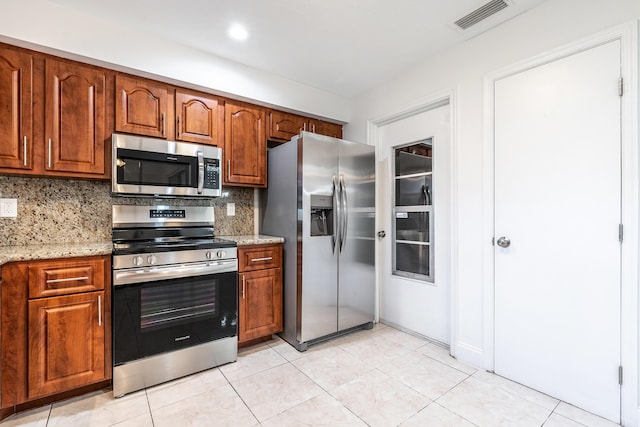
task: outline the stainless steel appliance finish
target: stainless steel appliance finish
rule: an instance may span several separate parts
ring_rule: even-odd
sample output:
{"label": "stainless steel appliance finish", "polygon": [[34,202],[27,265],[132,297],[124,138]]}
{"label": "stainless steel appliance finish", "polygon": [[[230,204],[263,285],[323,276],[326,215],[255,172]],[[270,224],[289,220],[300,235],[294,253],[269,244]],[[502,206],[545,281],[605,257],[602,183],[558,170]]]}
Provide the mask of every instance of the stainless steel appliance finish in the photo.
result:
{"label": "stainless steel appliance finish", "polygon": [[128,206],[113,206],[113,238],[114,242],[113,267],[113,390],[116,397],[153,385],[236,360],[237,356],[237,248],[235,242],[215,238],[213,231],[214,220],[213,207]]}
{"label": "stainless steel appliance finish", "polygon": [[173,351],[170,356],[163,354],[142,359],[119,366],[113,370],[113,395],[117,398],[128,393],[208,369],[237,360],[237,337],[223,338],[180,350]]}
{"label": "stainless steel appliance finish", "polygon": [[217,147],[128,135],[112,134],[112,193],[118,195],[140,195],[170,197],[217,197],[221,195],[221,172],[222,150]]}
{"label": "stainless steel appliance finish", "polygon": [[371,327],[374,317],[375,277],[374,267],[375,237],[375,158],[374,147],[309,133],[303,131],[300,136],[270,150],[268,162],[269,186],[262,194],[263,213],[261,232],[284,237],[284,330],[281,336],[299,350],[304,351],[310,345],[354,328]]}

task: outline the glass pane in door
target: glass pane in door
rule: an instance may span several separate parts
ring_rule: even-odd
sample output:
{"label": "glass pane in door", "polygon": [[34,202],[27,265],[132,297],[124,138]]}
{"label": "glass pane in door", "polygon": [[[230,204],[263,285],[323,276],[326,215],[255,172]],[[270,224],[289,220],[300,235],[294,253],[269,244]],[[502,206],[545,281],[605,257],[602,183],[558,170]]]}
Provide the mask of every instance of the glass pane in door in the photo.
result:
{"label": "glass pane in door", "polygon": [[393,218],[394,229],[393,238],[393,274],[433,283],[433,201],[432,138],[395,149],[394,176],[395,180]]}

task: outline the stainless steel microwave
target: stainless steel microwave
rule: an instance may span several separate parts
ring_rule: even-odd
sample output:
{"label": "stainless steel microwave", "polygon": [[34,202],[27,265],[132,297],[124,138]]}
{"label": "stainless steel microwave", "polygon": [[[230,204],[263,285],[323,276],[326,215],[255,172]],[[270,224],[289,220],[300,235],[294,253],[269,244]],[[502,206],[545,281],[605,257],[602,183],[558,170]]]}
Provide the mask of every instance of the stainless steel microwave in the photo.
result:
{"label": "stainless steel microwave", "polygon": [[112,134],[112,193],[118,195],[136,195],[170,197],[217,197],[221,195],[221,175],[220,170],[222,150],[216,147],[121,134]]}

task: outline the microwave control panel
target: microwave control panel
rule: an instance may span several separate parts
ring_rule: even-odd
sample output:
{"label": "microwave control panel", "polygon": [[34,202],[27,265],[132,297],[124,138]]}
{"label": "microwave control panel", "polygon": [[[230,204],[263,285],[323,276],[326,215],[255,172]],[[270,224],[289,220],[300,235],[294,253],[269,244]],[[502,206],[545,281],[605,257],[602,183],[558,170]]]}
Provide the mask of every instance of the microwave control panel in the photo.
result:
{"label": "microwave control panel", "polygon": [[219,180],[220,178],[220,174],[219,159],[205,159],[205,167],[204,188],[215,189],[220,188]]}

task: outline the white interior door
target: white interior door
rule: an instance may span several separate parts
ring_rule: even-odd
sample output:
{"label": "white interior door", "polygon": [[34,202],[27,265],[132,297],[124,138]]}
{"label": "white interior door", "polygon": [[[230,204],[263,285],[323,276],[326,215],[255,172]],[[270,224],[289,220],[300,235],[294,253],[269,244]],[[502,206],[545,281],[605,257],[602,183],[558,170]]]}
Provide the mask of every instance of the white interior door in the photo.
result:
{"label": "white interior door", "polygon": [[[386,231],[386,237],[380,241],[378,264],[380,275],[379,307],[381,320],[412,331],[446,344],[450,342],[450,218],[451,214],[450,169],[450,109],[449,104],[380,126],[377,152],[378,228]],[[394,193],[396,181],[394,170],[394,152],[395,148],[430,139],[432,143],[432,172],[430,194],[432,205],[433,234],[430,238],[429,250],[434,251],[430,270],[433,282],[400,276],[393,273],[395,204]]]}
{"label": "white interior door", "polygon": [[507,237],[511,242],[509,247],[495,246],[495,372],[582,408],[618,422],[620,418],[620,387],[618,383],[618,369],[620,362],[620,333],[621,247],[618,234],[621,215],[621,104],[617,89],[621,62],[619,41],[613,41],[497,81],[495,85],[495,238]]}

